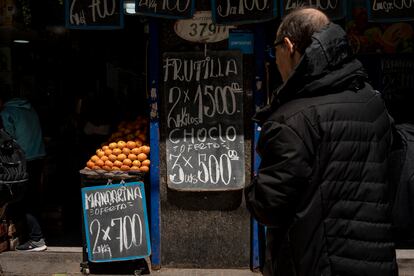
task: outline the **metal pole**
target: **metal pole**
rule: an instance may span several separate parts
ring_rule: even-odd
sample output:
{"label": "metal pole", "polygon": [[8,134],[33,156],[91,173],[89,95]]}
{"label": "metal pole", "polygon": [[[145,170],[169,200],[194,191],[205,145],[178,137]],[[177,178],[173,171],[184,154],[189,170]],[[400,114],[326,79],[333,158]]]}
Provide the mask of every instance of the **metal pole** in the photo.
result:
{"label": "metal pole", "polygon": [[150,165],[150,219],[151,223],[150,227],[151,233],[151,240],[152,256],[151,261],[153,269],[161,269],[161,237],[160,230],[161,226],[160,209],[160,154],[159,150],[160,146],[159,117],[158,109],[159,105],[159,99],[158,95],[159,89],[159,30],[158,21],[155,19],[150,19],[149,26],[150,41],[149,42],[149,61],[148,65],[149,73],[148,80],[150,92],[150,145],[151,150],[150,155],[151,164]]}
{"label": "metal pole", "polygon": [[[264,26],[261,24],[257,24],[254,31],[254,42],[255,64],[255,70],[256,74],[255,79],[255,83],[253,88],[254,106],[255,112],[259,109],[264,106],[266,96],[263,90],[264,81],[265,55],[265,37]],[[262,247],[264,236],[264,228],[257,223],[252,217],[251,222],[251,269],[254,271],[259,270],[263,261]],[[253,127],[252,156],[252,175],[254,178],[257,174],[260,163],[260,158],[254,149],[256,149],[260,131],[259,127],[257,123],[253,123]]]}

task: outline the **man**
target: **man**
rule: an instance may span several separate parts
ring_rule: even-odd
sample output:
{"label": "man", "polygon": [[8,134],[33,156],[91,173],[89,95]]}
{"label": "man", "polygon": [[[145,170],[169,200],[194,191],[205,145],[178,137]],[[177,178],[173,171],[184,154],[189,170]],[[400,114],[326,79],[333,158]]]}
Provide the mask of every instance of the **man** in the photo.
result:
{"label": "man", "polygon": [[26,222],[26,227],[28,231],[28,237],[23,237],[26,241],[17,246],[15,250],[28,251],[42,251],[47,249],[39,223],[32,213],[38,209],[39,204],[37,195],[40,183],[42,167],[42,159],[45,155],[45,151],[41,129],[37,113],[27,100],[18,98],[10,98],[8,91],[2,90],[0,96],[0,114],[4,128],[17,142],[24,152],[27,162],[27,169],[29,177],[29,186],[23,200],[15,203],[9,207],[12,217]]}
{"label": "man", "polygon": [[391,141],[390,120],[380,95],[367,82],[367,76],[360,62],[352,56],[345,33],[338,25],[331,23],[323,12],[310,8],[304,8],[293,11],[283,19],[278,29],[275,42],[276,63],[284,83],[278,90],[271,104],[255,116],[262,127],[257,149],[262,161],[256,178],[245,190],[248,209],[256,220],[267,226],[267,244],[264,275],[291,276],[334,275],[349,276],[372,275],[379,276],[398,275],[394,246],[390,234],[388,187],[386,177],[387,159]]}

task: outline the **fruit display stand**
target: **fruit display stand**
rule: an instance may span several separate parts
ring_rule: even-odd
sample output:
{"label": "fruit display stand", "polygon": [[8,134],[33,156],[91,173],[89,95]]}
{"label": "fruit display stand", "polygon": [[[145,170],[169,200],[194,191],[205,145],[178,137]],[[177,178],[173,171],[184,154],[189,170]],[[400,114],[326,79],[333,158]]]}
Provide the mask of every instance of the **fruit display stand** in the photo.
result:
{"label": "fruit display stand", "polygon": [[[82,239],[83,243],[82,248],[82,262],[80,263],[80,267],[82,274],[87,275],[91,273],[95,274],[124,274],[126,273],[136,275],[149,274],[151,269],[150,261],[148,257],[140,259],[122,261],[100,262],[93,262],[89,260],[88,255],[87,238],[87,234],[85,232],[85,225],[84,214],[82,211]],[[117,184],[136,182],[143,182],[145,176],[145,172],[133,171],[108,171],[100,169],[93,170],[86,167],[80,171],[81,181],[81,187],[83,188],[88,187]]]}

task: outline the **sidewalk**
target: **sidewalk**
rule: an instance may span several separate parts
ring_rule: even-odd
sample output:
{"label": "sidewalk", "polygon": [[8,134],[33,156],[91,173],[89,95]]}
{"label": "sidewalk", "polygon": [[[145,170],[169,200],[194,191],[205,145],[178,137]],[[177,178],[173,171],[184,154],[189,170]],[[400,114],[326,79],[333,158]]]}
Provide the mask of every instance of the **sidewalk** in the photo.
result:
{"label": "sidewalk", "polygon": [[[2,272],[0,269],[0,276],[65,276],[74,275],[78,276],[83,275],[80,271],[80,264],[82,260],[82,252],[80,247],[65,248],[57,247],[49,247],[47,251],[43,252],[24,252],[8,251],[0,254],[0,265]],[[262,274],[251,272],[248,268],[244,269],[191,269],[169,268],[163,267],[160,271],[152,270],[150,275],[159,276],[259,276]],[[397,250],[397,257],[399,265],[400,276],[410,276],[414,275],[414,250]],[[96,274],[102,276],[107,276],[109,275]],[[134,275],[132,274],[121,274],[124,275]]]}
{"label": "sidewalk", "polygon": [[[0,254],[0,264],[3,273],[0,272],[0,276],[36,276],[56,276],[83,275],[80,271],[80,264],[82,260],[82,251],[81,247],[48,247],[48,250],[43,252],[27,252],[7,251]],[[152,270],[150,275],[161,276],[260,276],[262,273],[253,273],[248,268],[244,269],[189,269],[167,268],[162,268],[160,271]],[[96,274],[102,276],[108,276],[101,274]],[[124,275],[133,275],[131,274],[121,274]]]}

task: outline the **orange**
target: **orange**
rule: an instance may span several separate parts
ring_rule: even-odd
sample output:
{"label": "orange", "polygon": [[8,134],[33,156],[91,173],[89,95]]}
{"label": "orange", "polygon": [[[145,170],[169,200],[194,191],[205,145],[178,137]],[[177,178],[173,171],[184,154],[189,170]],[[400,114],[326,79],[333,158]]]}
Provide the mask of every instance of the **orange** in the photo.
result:
{"label": "orange", "polygon": [[140,154],[141,153],[141,149],[138,147],[134,148],[131,150],[131,154],[132,153],[136,155]]}
{"label": "orange", "polygon": [[113,148],[112,154],[117,155],[121,154],[122,153],[122,149],[116,148],[114,150]]}
{"label": "orange", "polygon": [[113,162],[117,160],[117,156],[113,154],[110,154],[108,158],[109,158],[109,160]]}
{"label": "orange", "polygon": [[93,155],[91,158],[91,161],[96,162],[97,160],[101,160],[100,159],[97,155]]}
{"label": "orange", "polygon": [[122,150],[122,152],[126,155],[128,155],[130,153],[130,149],[128,147],[124,147]]}
{"label": "orange", "polygon": [[120,168],[115,166],[113,166],[112,169],[112,171],[116,171],[120,170]]}
{"label": "orange", "polygon": [[108,156],[112,154],[112,150],[108,148],[109,149],[105,149],[104,151],[106,156]]}
{"label": "orange", "polygon": [[102,168],[98,166],[95,166],[91,169],[96,170],[100,170]]}
{"label": "orange", "polygon": [[149,171],[149,167],[145,166],[141,166],[140,169],[140,171],[144,172],[148,172]]}
{"label": "orange", "polygon": [[112,167],[113,166],[113,162],[112,162],[108,160],[106,161],[105,162],[105,166]]}
{"label": "orange", "polygon": [[132,160],[133,161],[137,159],[137,156],[135,154],[131,153],[128,155],[128,159]]}
{"label": "orange", "polygon": [[117,167],[120,168],[123,164],[121,161],[117,160],[113,162],[113,167]]}
{"label": "orange", "polygon": [[100,167],[104,166],[105,162],[100,159],[96,161],[95,164],[96,165]]}
{"label": "orange", "polygon": [[121,140],[122,141],[118,141],[117,144],[118,148],[123,149],[126,145],[126,143],[125,142]]}
{"label": "orange", "polygon": [[106,145],[102,147],[102,150],[105,151],[110,148],[109,147],[109,146]]}
{"label": "orange", "polygon": [[117,160],[122,161],[127,158],[125,154],[122,153],[117,156]]}
{"label": "orange", "polygon": [[136,142],[136,146],[138,147],[142,146],[143,143],[142,142],[140,139],[138,139],[134,142]]}
{"label": "orange", "polygon": [[112,168],[108,166],[103,166],[102,169],[108,171],[110,171]]}
{"label": "orange", "polygon": [[133,167],[134,166],[140,167],[141,166],[141,162],[138,160],[134,160],[132,163]]}
{"label": "orange", "polygon": [[146,154],[148,155],[150,152],[150,147],[145,145],[141,147],[141,151]]}
{"label": "orange", "polygon": [[145,166],[149,167],[150,165],[150,160],[147,159],[141,162],[142,167],[143,166]]}
{"label": "orange", "polygon": [[101,149],[97,149],[96,151],[96,155],[101,158],[101,157],[105,155],[105,152]]}
{"label": "orange", "polygon": [[109,144],[109,148],[113,150],[113,149],[117,148],[117,143],[113,142]]}
{"label": "orange", "polygon": [[122,171],[126,171],[130,170],[130,167],[125,165],[122,165],[121,168]]}
{"label": "orange", "polygon": [[133,166],[129,169],[136,171],[140,171],[139,167],[137,166]]}
{"label": "orange", "polygon": [[132,165],[132,161],[129,159],[124,159],[123,162],[124,165],[131,166]]}
{"label": "orange", "polygon": [[137,157],[139,161],[143,161],[147,159],[147,155],[144,153],[140,153]]}
{"label": "orange", "polygon": [[133,141],[128,141],[127,143],[127,147],[132,150],[132,149],[136,147],[136,143]]}
{"label": "orange", "polygon": [[100,159],[105,162],[106,161],[109,159],[107,155],[106,157],[105,155],[100,158]]}
{"label": "orange", "polygon": [[87,163],[87,167],[91,169],[95,166],[95,163],[93,161],[89,160]]}

